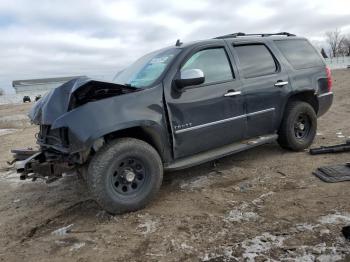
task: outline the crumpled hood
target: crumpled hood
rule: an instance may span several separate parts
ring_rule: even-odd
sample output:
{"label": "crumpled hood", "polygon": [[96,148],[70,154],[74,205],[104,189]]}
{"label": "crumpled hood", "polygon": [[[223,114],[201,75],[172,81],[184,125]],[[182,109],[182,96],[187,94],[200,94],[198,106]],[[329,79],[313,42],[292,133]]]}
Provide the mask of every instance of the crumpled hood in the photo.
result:
{"label": "crumpled hood", "polygon": [[87,77],[82,77],[80,78],[74,79],[52,90],[39,100],[35,104],[29,112],[29,117],[34,124],[46,125],[50,125],[58,118],[67,112],[86,103],[110,97],[143,90],[136,88],[118,84],[94,80]]}

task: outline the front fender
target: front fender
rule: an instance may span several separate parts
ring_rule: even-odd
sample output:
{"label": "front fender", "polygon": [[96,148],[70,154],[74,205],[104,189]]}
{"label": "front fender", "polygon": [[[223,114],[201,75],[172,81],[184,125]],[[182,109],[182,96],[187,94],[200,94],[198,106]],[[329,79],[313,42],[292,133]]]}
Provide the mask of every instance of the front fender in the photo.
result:
{"label": "front fender", "polygon": [[149,127],[158,131],[161,137],[165,137],[167,132],[166,128],[165,115],[162,98],[162,89],[160,85],[159,88],[155,87],[151,89],[140,92],[131,93],[126,95],[113,97],[88,103],[72,110],[59,117],[52,125],[52,129],[66,127],[69,131],[69,148],[71,153],[81,151],[90,148],[95,140],[109,133],[133,127]]}

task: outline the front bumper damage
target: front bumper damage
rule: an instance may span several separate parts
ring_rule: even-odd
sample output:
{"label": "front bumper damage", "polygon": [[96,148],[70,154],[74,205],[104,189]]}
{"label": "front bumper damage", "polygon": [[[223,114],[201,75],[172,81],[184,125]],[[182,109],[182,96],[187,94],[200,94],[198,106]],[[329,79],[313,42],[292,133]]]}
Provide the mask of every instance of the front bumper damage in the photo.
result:
{"label": "front bumper damage", "polygon": [[71,164],[62,157],[62,155],[56,154],[52,152],[39,150],[27,149],[15,149],[11,151],[14,157],[15,163],[14,165],[16,170],[20,175],[20,180],[31,179],[34,181],[39,178],[45,180],[48,184],[62,177],[63,174],[73,172],[76,170],[76,165]]}
{"label": "front bumper damage", "polygon": [[[110,139],[116,131],[123,130],[136,126],[155,127],[161,128],[163,113],[162,103],[154,104],[155,96],[160,102],[162,97],[162,89],[158,88],[148,89],[140,89],[114,83],[103,82],[86,78],[80,78],[70,81],[52,90],[35,103],[28,115],[32,123],[38,125],[39,129],[36,138],[40,150],[13,150],[16,162],[16,168],[22,179],[33,179],[42,178],[49,182],[61,177],[63,173],[75,171],[84,178],[86,174],[86,168],[91,158],[105,142],[105,138]],[[141,114],[139,108],[143,110]]]}

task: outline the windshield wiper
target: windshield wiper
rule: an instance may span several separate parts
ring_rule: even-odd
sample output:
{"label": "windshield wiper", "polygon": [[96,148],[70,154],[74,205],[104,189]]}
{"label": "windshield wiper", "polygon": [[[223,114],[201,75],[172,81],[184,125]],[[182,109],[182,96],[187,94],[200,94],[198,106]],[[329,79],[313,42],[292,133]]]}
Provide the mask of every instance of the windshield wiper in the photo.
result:
{"label": "windshield wiper", "polygon": [[125,83],[122,85],[129,87],[137,89],[138,87],[135,86],[130,84],[131,83]]}

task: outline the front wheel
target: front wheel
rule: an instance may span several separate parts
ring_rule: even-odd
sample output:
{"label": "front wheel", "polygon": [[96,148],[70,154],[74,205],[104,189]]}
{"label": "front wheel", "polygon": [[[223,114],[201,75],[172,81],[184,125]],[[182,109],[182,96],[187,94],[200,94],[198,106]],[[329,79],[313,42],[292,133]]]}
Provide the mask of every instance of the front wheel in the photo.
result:
{"label": "front wheel", "polygon": [[278,133],[279,136],[278,141],[281,147],[295,151],[299,151],[303,150],[307,148],[312,144],[316,134],[317,126],[317,117],[315,111],[311,105],[307,103],[299,101],[293,101],[288,104],[282,122],[280,129]]}
{"label": "front wheel", "polygon": [[158,191],[161,185],[163,176],[163,166],[159,155],[155,149],[145,142],[137,139],[129,138],[121,138],[103,147],[94,157],[89,165],[87,181],[88,186],[94,198],[101,207],[107,211],[114,214],[118,214],[137,210],[142,208],[151,201]]}

